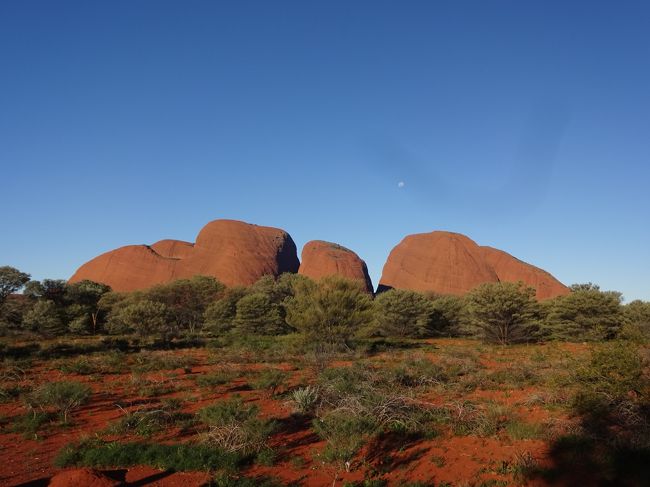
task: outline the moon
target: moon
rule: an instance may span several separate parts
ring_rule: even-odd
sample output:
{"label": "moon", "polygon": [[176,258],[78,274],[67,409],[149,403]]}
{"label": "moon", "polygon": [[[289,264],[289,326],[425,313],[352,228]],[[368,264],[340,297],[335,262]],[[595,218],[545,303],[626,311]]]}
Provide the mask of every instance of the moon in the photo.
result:
{"label": "moon", "polygon": [[398,188],[402,189],[405,185],[404,181],[399,181],[397,184]]}

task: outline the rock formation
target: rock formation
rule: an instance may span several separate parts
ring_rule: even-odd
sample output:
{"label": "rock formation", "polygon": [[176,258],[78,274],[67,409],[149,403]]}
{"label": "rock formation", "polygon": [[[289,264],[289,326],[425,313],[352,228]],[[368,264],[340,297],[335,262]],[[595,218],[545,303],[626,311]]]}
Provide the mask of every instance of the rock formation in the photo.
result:
{"label": "rock formation", "polygon": [[316,280],[326,276],[337,275],[347,278],[361,281],[368,292],[373,293],[373,288],[366,264],[356,253],[344,247],[334,243],[316,240],[308,242],[303,248],[301,258],[299,273]]}
{"label": "rock formation", "polygon": [[536,295],[537,299],[542,300],[561,295],[569,294],[570,290],[549,273],[539,268],[524,262],[503,251],[482,245],[481,250],[485,259],[492,267],[495,271],[500,281],[512,282],[521,281],[530,286],[536,289]]}
{"label": "rock formation", "polygon": [[250,285],[264,275],[269,274],[276,276],[284,272],[297,272],[299,265],[295,245],[288,233],[280,229],[254,225],[232,220],[216,220],[209,223],[200,231],[195,244],[173,240],[163,240],[151,245],[133,245],[119,248],[101,255],[81,266],[71,278],[70,283],[88,279],[106,284],[116,291],[131,291],[178,279],[201,275],[213,276],[228,286]]}
{"label": "rock formation", "polygon": [[461,295],[469,291],[478,285],[487,282],[511,281],[515,282],[520,280],[536,289],[538,299],[544,299],[568,293],[568,289],[547,272],[525,263],[504,252],[487,247],[481,247],[464,235],[448,232],[436,231],[430,233],[410,235],[406,237],[392,250],[384,267],[379,286],[379,291],[391,288],[409,289],[422,292]]}

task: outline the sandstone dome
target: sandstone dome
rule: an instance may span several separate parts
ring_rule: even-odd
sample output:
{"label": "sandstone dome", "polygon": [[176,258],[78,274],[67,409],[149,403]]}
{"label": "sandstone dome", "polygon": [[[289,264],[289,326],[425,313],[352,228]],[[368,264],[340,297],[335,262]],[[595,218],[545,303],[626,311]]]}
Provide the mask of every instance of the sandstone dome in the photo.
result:
{"label": "sandstone dome", "polygon": [[233,220],[214,220],[202,228],[194,244],[176,240],[162,240],[152,245],[130,245],[107,252],[82,265],[71,278],[69,282],[77,282],[86,279],[106,284],[116,291],[132,291],[182,278],[187,278],[197,275],[213,276],[228,286],[250,285],[266,274],[276,276],[284,272],[297,272],[299,265],[295,244],[289,234],[281,229],[255,225]]}
{"label": "sandstone dome", "polygon": [[456,233],[441,231],[411,235],[404,238],[391,252],[384,266],[378,290],[396,288],[441,294],[463,295],[482,283],[503,281],[510,282],[521,281],[534,288],[538,299],[545,299],[569,293],[569,289],[547,272],[517,259],[506,252],[488,247],[481,247],[466,236]]}
{"label": "sandstone dome", "polygon": [[356,253],[340,245],[325,241],[315,240],[307,243],[303,248],[301,258],[301,263],[299,269],[299,273],[315,280],[332,275],[338,275],[347,278],[357,280],[362,282],[366,291],[373,293],[373,288],[366,264]]}

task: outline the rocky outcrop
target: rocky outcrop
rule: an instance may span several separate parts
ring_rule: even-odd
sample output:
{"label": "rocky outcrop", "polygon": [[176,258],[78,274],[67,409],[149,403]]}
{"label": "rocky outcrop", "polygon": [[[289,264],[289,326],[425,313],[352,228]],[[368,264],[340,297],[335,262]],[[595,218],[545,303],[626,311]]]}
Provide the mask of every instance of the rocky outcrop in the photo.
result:
{"label": "rocky outcrop", "polygon": [[505,252],[487,247],[481,247],[464,235],[448,232],[437,231],[429,233],[411,235],[406,237],[392,250],[384,267],[378,290],[396,288],[441,294],[462,295],[482,283],[504,281],[513,282],[522,281],[526,284],[535,288],[538,299],[544,299],[568,293],[568,289],[547,272],[518,260]]}
{"label": "rocky outcrop", "polygon": [[540,300],[548,299],[557,296],[569,294],[570,290],[549,273],[539,268],[524,262],[503,251],[482,245],[481,250],[485,259],[492,267],[495,271],[500,281],[513,282],[521,281],[530,286],[536,289],[536,297]]}
{"label": "rocky outcrop", "polygon": [[484,282],[498,282],[498,276],[489,264],[483,259],[480,247],[473,241],[464,235],[448,232],[437,231],[429,233],[410,235],[406,237],[392,250],[384,267],[380,283],[380,289],[393,288],[408,289],[416,291],[460,295]]}
{"label": "rocky outcrop", "polygon": [[284,272],[297,272],[299,265],[295,244],[288,233],[280,229],[255,225],[233,220],[216,220],[209,223],[200,231],[195,244],[173,240],[163,240],[151,245],[134,245],[119,248],[101,255],[81,266],[71,278],[70,283],[87,279],[106,284],[116,291],[132,291],[175,280],[200,275],[213,276],[228,286],[251,285],[264,275],[270,274],[276,276]]}
{"label": "rocky outcrop", "polygon": [[190,256],[194,248],[194,244],[188,242],[169,239],[161,240],[151,245],[151,248],[162,257],[181,259]]}
{"label": "rocky outcrop", "polygon": [[373,293],[373,288],[366,264],[356,253],[340,245],[334,243],[316,240],[308,242],[303,248],[301,258],[299,273],[316,280],[331,275],[338,275],[347,278],[361,281],[368,292]]}

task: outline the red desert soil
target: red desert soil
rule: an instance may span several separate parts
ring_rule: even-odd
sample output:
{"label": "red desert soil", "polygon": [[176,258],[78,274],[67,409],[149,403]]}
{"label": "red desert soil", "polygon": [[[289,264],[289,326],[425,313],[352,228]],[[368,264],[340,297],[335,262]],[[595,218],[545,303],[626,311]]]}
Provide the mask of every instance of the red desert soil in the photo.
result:
{"label": "red desert soil", "polygon": [[405,237],[391,252],[385,264],[379,286],[381,288],[395,288],[442,294],[463,295],[481,283],[505,281],[512,282],[522,281],[526,284],[536,288],[538,299],[544,299],[569,293],[568,289],[547,272],[523,262],[504,252],[487,247],[481,247],[464,235],[448,232],[436,231],[430,233],[416,234]]}
{"label": "red desert soil", "polygon": [[198,235],[195,243],[170,240],[164,240],[152,245],[130,245],[107,252],[82,265],[71,278],[70,283],[87,279],[107,284],[115,291],[132,291],[182,278],[189,278],[195,275],[213,276],[228,286],[251,285],[264,275],[276,276],[284,272],[297,272],[299,265],[295,244],[288,233],[280,229],[255,225],[233,220],[216,220],[205,225]]}
{"label": "red desert soil", "polygon": [[373,288],[366,264],[357,254],[350,250],[337,244],[323,241],[309,241],[303,248],[301,256],[301,261],[299,273],[315,280],[332,275],[338,275],[347,278],[362,281],[367,292],[372,292]]}
{"label": "red desert soil", "polygon": [[[159,404],[160,399],[174,397],[183,400],[183,412],[193,413],[217,400],[238,394],[247,402],[257,404],[263,417],[273,418],[281,424],[280,432],[272,437],[270,444],[279,454],[277,463],[272,466],[251,465],[240,472],[247,477],[270,476],[283,482],[309,486],[331,486],[336,469],[320,460],[319,454],[326,444],[311,431],[309,420],[293,415],[286,398],[270,397],[268,392],[247,388],[247,375],[262,368],[280,368],[291,375],[286,388],[313,380],[313,372],[308,369],[296,369],[295,364],[229,363],[211,358],[206,350],[179,350],[172,353],[176,356],[195,358],[195,364],[188,370],[183,369],[149,372],[143,376],[167,382],[174,387],[171,392],[155,397],[140,397],[131,382],[131,372],[95,376],[89,375],[65,374],[54,368],[57,363],[49,362],[36,363],[29,369],[27,380],[33,384],[66,379],[88,383],[93,390],[91,402],[73,413],[73,425],[68,427],[49,426],[36,438],[25,438],[4,428],[0,430],[0,485],[12,485],[52,478],[56,485],[78,485],[72,482],[96,475],[92,470],[76,469],[62,472],[53,466],[53,460],[59,450],[68,443],[100,433],[111,423],[122,416],[118,403],[131,410],[148,405]],[[390,485],[397,485],[402,481],[425,481],[463,483],[492,479],[511,479],[497,473],[501,464],[515,461],[519,455],[528,454],[544,465],[546,461],[547,445],[543,440],[514,440],[508,437],[454,436],[444,429],[437,437],[398,444],[389,436],[371,441],[355,459],[351,472],[339,472],[336,486],[348,481],[362,480],[370,470],[380,472]],[[205,484],[210,477],[204,472],[175,473],[163,472],[144,466],[125,469],[113,469],[104,473],[111,477],[100,477],[90,485],[112,485],[112,479],[152,486],[197,486]],[[521,402],[536,389],[532,387],[520,390],[478,390],[457,400],[490,400],[512,407],[529,421],[543,421],[549,417],[549,412],[536,407],[521,406]],[[439,349],[422,353],[433,361],[437,360],[438,351],[472,349],[486,365],[485,371],[489,373],[507,366],[514,358],[529,355],[531,350],[520,348],[496,361],[484,352],[478,352],[476,342],[440,339],[428,342]],[[231,366],[237,373],[237,378],[225,385],[199,388],[195,382],[196,376]],[[193,433],[181,434],[180,430],[172,429],[146,440],[162,443],[176,443],[194,439]],[[0,416],[6,422],[26,412],[19,400],[0,405]],[[103,433],[105,440],[144,441],[135,435],[114,436]],[[424,394],[421,400],[432,405],[449,400]],[[575,355],[584,352],[586,347],[572,344],[565,351]],[[551,353],[558,345],[534,347],[541,353]],[[388,361],[398,359],[388,353],[375,359]],[[545,485],[537,480],[528,485]]]}

